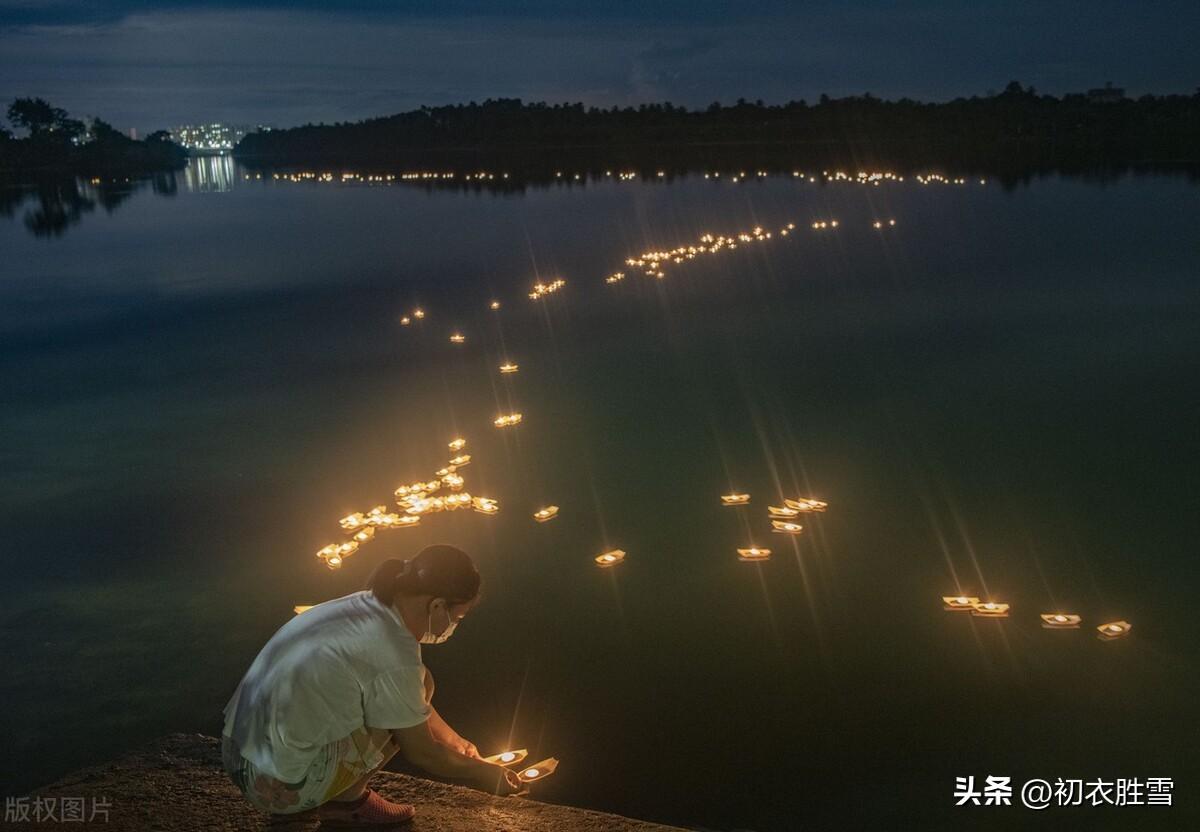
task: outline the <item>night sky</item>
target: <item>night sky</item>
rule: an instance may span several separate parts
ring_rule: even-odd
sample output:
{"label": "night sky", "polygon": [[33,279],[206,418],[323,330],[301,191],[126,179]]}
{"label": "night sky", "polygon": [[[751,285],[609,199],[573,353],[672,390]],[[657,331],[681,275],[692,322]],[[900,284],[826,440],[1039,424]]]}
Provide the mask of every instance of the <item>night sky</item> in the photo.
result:
{"label": "night sky", "polygon": [[205,120],[285,126],[308,122],[350,120],[432,105],[505,97],[610,106],[663,100],[695,107],[742,97],[770,102],[858,94],[938,100],[999,90],[1013,78],[1055,95],[1113,82],[1130,93],[1193,93],[1200,82],[1200,51],[1192,41],[1200,26],[1200,3],[1031,0],[891,3],[879,2],[600,2],[370,2],[151,0],[0,0],[0,97],[6,101],[20,95],[39,95],[79,116],[101,116],[118,127],[146,130]]}

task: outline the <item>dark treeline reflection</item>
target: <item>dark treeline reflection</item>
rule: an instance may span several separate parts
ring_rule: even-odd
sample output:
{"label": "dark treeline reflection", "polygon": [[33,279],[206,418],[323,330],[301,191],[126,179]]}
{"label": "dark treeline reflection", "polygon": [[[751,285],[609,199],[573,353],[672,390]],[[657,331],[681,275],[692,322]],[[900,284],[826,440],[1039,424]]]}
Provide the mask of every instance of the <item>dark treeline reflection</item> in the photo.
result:
{"label": "dark treeline reflection", "polygon": [[0,187],[0,215],[15,219],[20,216],[29,232],[39,237],[58,237],[98,208],[109,215],[136,193],[148,188],[160,196],[173,196],[178,190],[178,183],[174,172],[166,172],[140,179],[88,180],[70,177],[49,177],[32,184]]}

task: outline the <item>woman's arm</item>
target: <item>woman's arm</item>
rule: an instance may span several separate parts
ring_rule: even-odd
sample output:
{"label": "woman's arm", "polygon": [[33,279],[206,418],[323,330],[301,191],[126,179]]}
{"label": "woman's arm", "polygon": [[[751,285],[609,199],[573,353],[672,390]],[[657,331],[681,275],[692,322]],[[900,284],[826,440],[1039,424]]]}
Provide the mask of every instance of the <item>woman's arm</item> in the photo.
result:
{"label": "woman's arm", "polygon": [[480,757],[479,753],[474,744],[465,739],[450,727],[435,709],[430,707],[431,714],[428,723],[430,732],[436,741],[448,747],[458,754],[477,759]]}
{"label": "woman's arm", "polygon": [[521,789],[522,785],[514,773],[502,767],[458,752],[435,738],[431,720],[405,729],[397,729],[392,732],[401,751],[410,762],[438,776],[472,781],[480,789],[501,794],[509,794]]}

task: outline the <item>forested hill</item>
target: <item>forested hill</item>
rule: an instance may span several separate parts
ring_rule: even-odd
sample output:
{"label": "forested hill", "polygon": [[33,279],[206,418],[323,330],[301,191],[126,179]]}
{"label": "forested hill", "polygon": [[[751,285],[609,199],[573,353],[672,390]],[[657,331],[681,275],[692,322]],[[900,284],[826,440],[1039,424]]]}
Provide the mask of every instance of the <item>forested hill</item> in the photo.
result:
{"label": "forested hill", "polygon": [[774,105],[742,101],[695,111],[665,103],[606,109],[570,104],[525,103],[515,98],[452,106],[430,107],[355,123],[315,125],[250,134],[235,149],[239,156],[256,162],[289,164],[340,161],[404,162],[424,151],[530,152],[552,150],[674,149],[685,155],[744,146],[770,146],[843,152],[855,158],[897,163],[939,153],[977,162],[1014,154],[1040,160],[1063,158],[1100,162],[1195,161],[1200,153],[1200,96],[1157,96],[1112,100],[1087,95],[1047,96],[1013,82],[1000,94],[927,104],[907,99],[885,101],[869,95]]}

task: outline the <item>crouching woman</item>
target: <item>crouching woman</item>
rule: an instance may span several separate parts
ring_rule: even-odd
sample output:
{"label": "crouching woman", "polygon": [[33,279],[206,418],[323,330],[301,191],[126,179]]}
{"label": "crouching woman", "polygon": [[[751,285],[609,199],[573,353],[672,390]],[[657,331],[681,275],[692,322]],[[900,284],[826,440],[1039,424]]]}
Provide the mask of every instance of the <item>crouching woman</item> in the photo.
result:
{"label": "crouching woman", "polygon": [[314,811],[326,825],[391,825],[411,819],[415,807],[389,801],[366,786],[371,776],[399,751],[410,762],[438,776],[468,780],[481,789],[507,795],[521,787],[513,772],[482,760],[474,745],[455,732],[432,706],[433,680],[422,662],[421,645],[443,643],[472,608],[479,595],[480,576],[469,555],[450,545],[431,545],[410,560],[388,559],[376,569],[366,590],[320,604],[286,622],[263,647],[226,706],[222,748],[225,769],[246,798],[258,808],[278,815]]}

